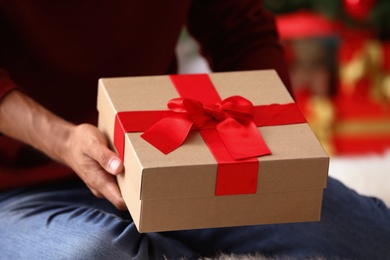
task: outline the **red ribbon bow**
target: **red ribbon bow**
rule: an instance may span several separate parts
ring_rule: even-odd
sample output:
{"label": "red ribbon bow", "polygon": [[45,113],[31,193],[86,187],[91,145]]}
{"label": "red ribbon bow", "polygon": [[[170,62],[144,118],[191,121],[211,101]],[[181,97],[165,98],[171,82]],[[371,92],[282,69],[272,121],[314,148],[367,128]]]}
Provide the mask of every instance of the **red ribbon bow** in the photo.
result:
{"label": "red ribbon bow", "polygon": [[248,100],[240,96],[233,96],[215,104],[205,104],[196,100],[185,98],[177,98],[173,99],[168,102],[168,108],[175,114],[164,118],[159,121],[141,135],[143,138],[165,154],[169,153],[179,147],[186,139],[191,129],[215,129],[226,147],[234,159],[242,159],[260,156],[271,153],[263,139],[253,120],[254,112],[253,104]]}

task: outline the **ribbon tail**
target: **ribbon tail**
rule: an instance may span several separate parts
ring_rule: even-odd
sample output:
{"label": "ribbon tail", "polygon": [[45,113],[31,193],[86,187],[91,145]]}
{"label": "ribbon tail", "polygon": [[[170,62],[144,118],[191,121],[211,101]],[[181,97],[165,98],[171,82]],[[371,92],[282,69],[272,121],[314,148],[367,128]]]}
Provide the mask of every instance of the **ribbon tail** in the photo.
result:
{"label": "ribbon tail", "polygon": [[192,121],[185,117],[168,117],[160,120],[141,135],[142,138],[151,144],[163,153],[167,154],[171,152],[177,148],[183,143],[192,127],[193,123]]}
{"label": "ribbon tail", "polygon": [[276,104],[257,106],[254,107],[255,112],[254,115],[254,121],[257,126],[263,126],[282,125],[304,123],[306,123],[306,118],[304,117],[296,103],[289,103],[287,104]]}
{"label": "ribbon tail", "polygon": [[265,155],[271,154],[271,152],[253,121],[249,121],[245,124],[241,124],[232,118],[228,118],[222,122],[218,124],[216,128],[219,134],[225,145],[234,159],[243,159]]}

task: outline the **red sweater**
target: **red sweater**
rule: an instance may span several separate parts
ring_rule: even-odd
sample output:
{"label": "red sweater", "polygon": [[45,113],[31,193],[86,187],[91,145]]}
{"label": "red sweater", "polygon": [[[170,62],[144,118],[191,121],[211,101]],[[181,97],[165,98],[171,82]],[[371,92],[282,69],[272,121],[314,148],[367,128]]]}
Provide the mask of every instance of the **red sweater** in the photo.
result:
{"label": "red sweater", "polygon": [[[200,44],[202,53],[208,60],[213,71],[224,71],[275,68],[288,86],[288,76],[275,29],[273,17],[262,9],[261,0],[200,0],[140,1],[122,0],[50,1],[0,0],[0,101],[10,91],[18,87],[41,104],[58,115],[76,124],[84,122],[95,124],[97,116],[96,106],[97,84],[98,78],[103,77],[168,74],[176,72],[175,46],[182,28],[186,26]],[[0,135],[0,189],[37,184],[73,175],[70,169],[54,162],[32,148],[15,140]]]}

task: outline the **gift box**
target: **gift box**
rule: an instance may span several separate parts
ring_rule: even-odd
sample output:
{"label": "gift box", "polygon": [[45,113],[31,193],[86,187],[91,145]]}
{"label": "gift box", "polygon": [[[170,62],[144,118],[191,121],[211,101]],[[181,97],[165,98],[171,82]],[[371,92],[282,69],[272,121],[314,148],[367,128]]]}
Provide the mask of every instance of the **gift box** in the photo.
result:
{"label": "gift box", "polygon": [[336,111],[336,119],[334,123],[334,145],[335,149],[338,154],[360,154],[383,153],[390,149],[390,49],[390,44],[385,42],[381,42],[375,39],[362,37],[357,39],[355,38],[351,39],[347,38],[341,46],[339,52],[340,74],[340,79],[338,92],[334,102]]}
{"label": "gift box", "polygon": [[107,78],[100,79],[98,94],[99,129],[106,134],[112,145],[124,162],[124,172],[117,177],[120,189],[135,224],[140,232],[148,232],[279,223],[318,221],[320,217],[323,191],[326,186],[329,158],[318,141],[276,73],[272,70],[185,75],[174,75],[139,77]]}

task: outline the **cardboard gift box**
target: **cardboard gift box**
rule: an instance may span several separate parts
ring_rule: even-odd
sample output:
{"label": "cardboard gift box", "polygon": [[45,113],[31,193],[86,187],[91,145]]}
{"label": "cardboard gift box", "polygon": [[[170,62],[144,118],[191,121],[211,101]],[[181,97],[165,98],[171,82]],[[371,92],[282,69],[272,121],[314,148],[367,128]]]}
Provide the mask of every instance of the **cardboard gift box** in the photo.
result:
{"label": "cardboard gift box", "polygon": [[99,129],[107,135],[113,147],[123,159],[125,170],[117,179],[123,196],[135,224],[140,232],[148,232],[294,222],[316,221],[320,219],[323,191],[326,186],[329,158],[295,105],[292,98],[275,72],[271,70],[186,75],[110,78],[99,79],[98,94]]}

